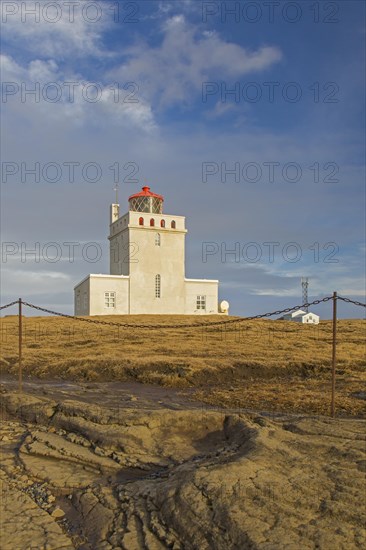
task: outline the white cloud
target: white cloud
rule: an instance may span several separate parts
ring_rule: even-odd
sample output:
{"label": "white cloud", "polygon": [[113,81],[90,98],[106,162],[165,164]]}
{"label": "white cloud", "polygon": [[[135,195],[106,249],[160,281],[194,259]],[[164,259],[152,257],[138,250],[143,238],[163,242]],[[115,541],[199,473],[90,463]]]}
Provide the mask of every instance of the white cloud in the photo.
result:
{"label": "white cloud", "polygon": [[[11,45],[19,45],[20,40],[28,51],[42,57],[56,57],[62,60],[70,56],[87,55],[99,56],[107,54],[102,45],[102,35],[112,23],[114,14],[99,2],[94,3],[100,9],[100,14],[90,11],[83,11],[82,2],[74,2],[74,7],[68,7],[66,2],[61,2],[57,11],[55,6],[56,2],[50,3],[48,8],[41,2],[22,2],[14,15],[8,15],[2,25],[3,40]],[[32,15],[30,11],[35,9],[36,4],[36,15]],[[100,18],[95,22],[91,21]]]}
{"label": "white cloud", "polygon": [[[45,61],[37,59],[32,61],[27,66],[22,66],[9,56],[1,55],[0,61],[3,84],[9,83],[18,87],[16,93],[7,97],[6,105],[2,108],[16,113],[28,120],[41,117],[43,121],[52,122],[68,118],[72,125],[81,125],[96,122],[102,125],[109,124],[135,127],[147,132],[155,131],[156,127],[151,107],[143,99],[136,96],[136,102],[130,102],[129,91],[121,89],[117,94],[115,85],[113,91],[111,85],[90,82],[78,74],[73,73],[64,74],[54,60]],[[29,93],[22,98],[22,86],[28,90],[33,90],[39,85],[39,91],[37,97]],[[57,89],[61,95],[57,102],[52,102],[47,98],[56,96]],[[99,93],[100,97],[98,101],[94,102],[94,96]],[[71,87],[69,83],[76,83],[75,87]],[[48,87],[52,83],[58,87],[52,86]]]}
{"label": "white cloud", "polygon": [[194,14],[198,14],[200,17],[202,13],[202,4],[193,0],[180,0],[179,2],[173,1],[163,0],[158,3],[157,10],[151,14],[141,17],[141,19],[150,19],[154,20],[161,19],[165,19],[168,15],[178,11],[180,13],[186,13],[187,15]]}
{"label": "white cloud", "polygon": [[232,103],[226,103],[219,101],[217,101],[213,110],[207,112],[206,116],[209,118],[218,118],[225,115],[229,112],[237,111],[239,109]]}
{"label": "white cloud", "polygon": [[163,28],[164,35],[161,45],[153,47],[141,42],[127,50],[127,61],[117,70],[113,70],[112,74],[123,81],[132,80],[138,83],[145,96],[150,102],[165,106],[175,104],[179,102],[189,102],[192,97],[196,97],[202,88],[202,84],[211,78],[219,79],[239,77],[248,73],[261,71],[270,67],[282,58],[281,52],[277,47],[269,46],[264,46],[256,50],[249,50],[233,43],[226,42],[216,33],[201,32],[198,27],[187,22],[183,15],[176,15],[165,21]]}

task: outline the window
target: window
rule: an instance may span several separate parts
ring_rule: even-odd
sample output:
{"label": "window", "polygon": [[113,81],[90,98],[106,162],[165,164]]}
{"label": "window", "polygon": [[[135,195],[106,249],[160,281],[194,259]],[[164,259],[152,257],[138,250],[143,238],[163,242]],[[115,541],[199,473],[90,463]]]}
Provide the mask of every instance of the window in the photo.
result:
{"label": "window", "polygon": [[161,220],[160,224],[162,228],[165,228],[165,220]]}
{"label": "window", "polygon": [[176,227],[176,222],[173,220],[171,223],[171,228],[175,229]]}
{"label": "window", "polygon": [[79,311],[80,307],[80,292],[78,289],[76,297],[76,306]]}
{"label": "window", "polygon": [[116,304],[116,293],[114,292],[105,292],[105,307],[110,308],[115,308]]}
{"label": "window", "polygon": [[155,226],[155,221],[152,217],[152,219],[150,219],[150,226]]}
{"label": "window", "polygon": [[140,217],[139,220],[139,225],[142,226],[144,225],[144,221],[143,217]]}
{"label": "window", "polygon": [[129,200],[130,206],[130,210],[140,212],[153,213],[162,214],[162,200],[157,197],[143,196],[139,196]]}
{"label": "window", "polygon": [[83,299],[83,305],[84,309],[87,309],[88,303],[87,294],[88,293],[84,292]]}
{"label": "window", "polygon": [[157,274],[155,277],[155,296],[156,298],[160,298],[161,296],[161,278],[160,274]]}
{"label": "window", "polygon": [[199,310],[206,310],[206,296],[202,295],[198,295],[197,298],[196,305],[196,309]]}
{"label": "window", "polygon": [[160,246],[161,242],[161,238],[159,233],[158,232],[155,236],[155,244],[156,246]]}

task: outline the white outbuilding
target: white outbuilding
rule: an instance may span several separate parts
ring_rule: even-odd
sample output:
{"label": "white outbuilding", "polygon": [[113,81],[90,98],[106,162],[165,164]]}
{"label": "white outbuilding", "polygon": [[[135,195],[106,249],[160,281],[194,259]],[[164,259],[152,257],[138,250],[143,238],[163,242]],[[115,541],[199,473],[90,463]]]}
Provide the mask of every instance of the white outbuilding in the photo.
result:
{"label": "white outbuilding", "polygon": [[284,315],[284,316],[280,317],[280,321],[281,320],[293,321],[306,324],[319,324],[320,318],[319,316],[314,313],[304,311],[300,309],[293,312]]}
{"label": "white outbuilding", "polygon": [[75,315],[147,314],[228,314],[229,304],[225,301],[218,303],[218,280],[204,279],[190,279],[185,277],[185,239],[187,231],[185,227],[185,217],[163,213],[163,197],[152,192],[146,185],[141,191],[129,197],[129,211],[120,216],[118,203],[110,206],[110,274],[90,274],[74,287],[74,307]]}

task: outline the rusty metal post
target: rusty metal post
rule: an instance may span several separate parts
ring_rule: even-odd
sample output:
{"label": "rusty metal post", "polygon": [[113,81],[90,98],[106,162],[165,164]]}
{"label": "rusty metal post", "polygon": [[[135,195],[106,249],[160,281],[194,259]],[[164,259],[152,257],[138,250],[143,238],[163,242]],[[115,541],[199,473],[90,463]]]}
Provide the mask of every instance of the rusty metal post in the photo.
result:
{"label": "rusty metal post", "polygon": [[19,372],[18,387],[19,393],[22,393],[22,388],[23,390],[22,383],[22,302],[21,298],[19,298],[18,303],[19,307],[18,312],[18,333],[19,355]]}
{"label": "rusty metal post", "polygon": [[337,292],[333,292],[333,329],[332,352],[332,379],[331,402],[331,415],[334,419],[335,415],[335,388],[336,366],[336,354],[337,332]]}

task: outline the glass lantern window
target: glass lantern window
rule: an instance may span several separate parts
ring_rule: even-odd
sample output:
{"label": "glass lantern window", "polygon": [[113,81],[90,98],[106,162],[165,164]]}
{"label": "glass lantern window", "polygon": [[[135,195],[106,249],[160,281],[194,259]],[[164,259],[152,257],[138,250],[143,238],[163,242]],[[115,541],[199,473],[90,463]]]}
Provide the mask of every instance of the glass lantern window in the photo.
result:
{"label": "glass lantern window", "polygon": [[162,200],[156,197],[146,196],[141,196],[130,199],[130,210],[140,212],[160,214],[162,213]]}

